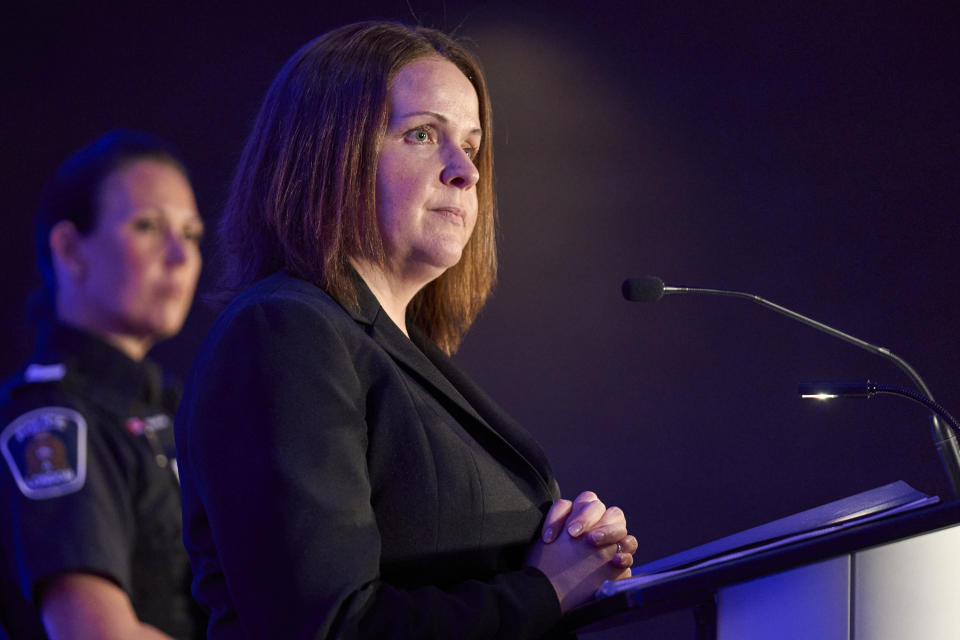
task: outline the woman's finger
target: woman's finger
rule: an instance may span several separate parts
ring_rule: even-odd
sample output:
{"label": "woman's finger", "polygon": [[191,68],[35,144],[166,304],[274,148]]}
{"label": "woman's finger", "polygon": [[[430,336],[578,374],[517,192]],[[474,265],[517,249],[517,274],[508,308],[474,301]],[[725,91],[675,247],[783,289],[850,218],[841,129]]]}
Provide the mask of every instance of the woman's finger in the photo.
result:
{"label": "woman's finger", "polygon": [[548,512],[542,528],[542,538],[543,542],[548,544],[554,541],[562,530],[565,521],[572,511],[573,505],[571,501],[564,499],[559,499],[553,503]]}
{"label": "woman's finger", "polygon": [[633,554],[638,550],[638,542],[634,536],[628,535],[621,540],[618,544],[618,550],[614,555],[610,562],[615,566],[622,568],[629,568],[634,563]]}
{"label": "woman's finger", "polygon": [[598,547],[615,542],[621,541],[628,533],[626,524],[626,520],[622,510],[618,507],[608,507],[599,520],[591,527],[587,538],[593,545]]}
{"label": "woman's finger", "polygon": [[592,491],[582,491],[574,500],[574,504],[577,505],[583,504],[591,502],[598,501],[599,499],[596,493]]}
{"label": "woman's finger", "polygon": [[606,510],[605,506],[596,496],[593,492],[582,492],[574,502],[572,511],[566,522],[567,531],[570,536],[575,538],[592,529],[602,518]]}

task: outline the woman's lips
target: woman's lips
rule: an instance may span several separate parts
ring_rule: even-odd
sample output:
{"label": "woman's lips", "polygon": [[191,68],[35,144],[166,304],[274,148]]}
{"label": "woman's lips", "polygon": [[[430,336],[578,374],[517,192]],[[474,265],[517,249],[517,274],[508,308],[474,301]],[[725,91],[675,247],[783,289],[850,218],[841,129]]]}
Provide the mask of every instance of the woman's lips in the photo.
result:
{"label": "woman's lips", "polygon": [[157,286],[156,290],[161,297],[166,298],[178,299],[184,297],[187,291],[187,286],[177,283],[162,283]]}
{"label": "woman's lips", "polygon": [[464,225],[466,215],[463,209],[453,206],[443,206],[439,207],[435,207],[431,208],[431,211],[435,212],[449,219],[450,221],[459,225]]}

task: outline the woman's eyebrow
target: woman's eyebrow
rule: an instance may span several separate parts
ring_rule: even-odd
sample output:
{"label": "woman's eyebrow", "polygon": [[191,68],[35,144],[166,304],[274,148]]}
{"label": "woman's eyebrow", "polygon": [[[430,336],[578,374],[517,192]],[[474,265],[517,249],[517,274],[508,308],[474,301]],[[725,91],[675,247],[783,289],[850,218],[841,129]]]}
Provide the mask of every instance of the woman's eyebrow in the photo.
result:
{"label": "woman's eyebrow", "polygon": [[[411,117],[420,116],[430,116],[445,124],[450,123],[449,118],[439,113],[427,110],[420,111],[416,111],[410,112],[397,116],[396,120],[404,120]],[[468,132],[472,135],[482,135],[482,129],[478,127]]]}

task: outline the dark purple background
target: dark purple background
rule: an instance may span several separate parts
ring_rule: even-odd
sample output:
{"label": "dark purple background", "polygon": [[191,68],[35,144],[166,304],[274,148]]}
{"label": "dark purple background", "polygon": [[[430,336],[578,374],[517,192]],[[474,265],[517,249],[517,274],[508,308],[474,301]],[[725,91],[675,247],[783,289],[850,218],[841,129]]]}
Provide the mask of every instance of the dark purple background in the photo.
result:
{"label": "dark purple background", "polygon": [[[458,360],[543,443],[568,496],[588,487],[624,509],[641,546],[636,560],[647,561],[771,519],[899,479],[927,492],[948,496],[922,408],[894,397],[824,404],[799,401],[794,388],[800,379],[865,379],[909,386],[900,370],[880,359],[744,301],[672,296],[653,306],[623,302],[618,289],[624,276],[657,273],[671,284],[748,290],[893,350],[918,368],[943,406],[960,413],[957,250],[960,246],[960,82],[960,13],[955,2],[742,4],[630,2],[556,4],[409,0],[421,21],[471,36],[489,73],[495,110],[502,277],[497,292],[464,343]],[[32,336],[21,311],[34,281],[30,218],[43,180],[66,155],[107,128],[132,125],[172,139],[186,152],[204,217],[215,223],[233,166],[264,91],[284,60],[305,41],[331,27],[360,18],[412,18],[406,1],[318,3],[294,2],[212,8],[166,2],[107,10],[37,8],[4,15],[2,155],[5,208],[0,247],[5,274],[0,369],[10,373],[29,351]],[[154,351],[158,359],[181,376],[213,315],[198,305],[181,336]],[[683,637],[693,629],[686,613],[589,637]]]}

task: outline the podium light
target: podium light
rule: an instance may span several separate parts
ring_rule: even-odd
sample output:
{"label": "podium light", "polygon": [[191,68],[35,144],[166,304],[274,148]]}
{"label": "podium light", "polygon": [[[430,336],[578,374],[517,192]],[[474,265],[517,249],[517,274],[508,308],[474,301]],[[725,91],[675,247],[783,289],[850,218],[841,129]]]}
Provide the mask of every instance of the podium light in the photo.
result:
{"label": "podium light", "polygon": [[960,426],[954,418],[943,407],[924,396],[912,391],[893,386],[873,383],[869,381],[851,382],[798,382],[798,392],[803,399],[826,400],[840,398],[869,398],[879,394],[889,394],[907,398],[921,404],[948,424],[960,435]]}

